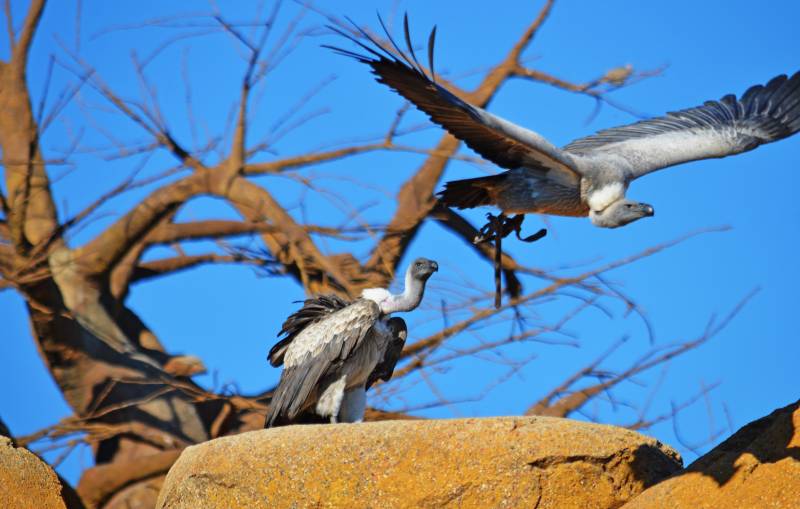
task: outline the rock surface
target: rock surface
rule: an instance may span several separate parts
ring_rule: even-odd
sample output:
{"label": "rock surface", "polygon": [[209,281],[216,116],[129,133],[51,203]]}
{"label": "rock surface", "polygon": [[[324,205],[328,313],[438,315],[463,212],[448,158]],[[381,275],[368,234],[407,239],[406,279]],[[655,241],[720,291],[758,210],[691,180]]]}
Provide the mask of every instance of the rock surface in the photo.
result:
{"label": "rock surface", "polygon": [[800,400],[767,416],[745,426],[721,444],[673,477],[649,489],[626,505],[624,509],[679,508],[693,509],[712,508],[717,509],[732,508],[800,508]]}
{"label": "rock surface", "polygon": [[680,469],[680,459],[675,451],[646,436],[614,427],[546,417],[505,418],[383,422],[356,424],[296,426],[251,432],[218,439],[186,449],[168,474],[156,506],[162,508],[339,507],[468,507],[617,508],[651,485]]}
{"label": "rock surface", "polygon": [[4,436],[0,436],[0,505],[3,509],[32,508],[40,509],[61,508],[67,507],[62,496],[62,485],[54,471],[48,465],[27,449],[15,447],[10,439]]}

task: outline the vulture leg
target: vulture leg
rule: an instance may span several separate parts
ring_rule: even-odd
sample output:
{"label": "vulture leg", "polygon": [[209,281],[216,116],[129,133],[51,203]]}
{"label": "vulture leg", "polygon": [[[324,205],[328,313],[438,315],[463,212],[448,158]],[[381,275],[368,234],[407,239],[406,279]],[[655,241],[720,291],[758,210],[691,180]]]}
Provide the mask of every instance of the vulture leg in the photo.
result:
{"label": "vulture leg", "polygon": [[336,423],[345,393],[346,379],[346,375],[342,375],[337,379],[326,387],[322,394],[317,401],[315,410],[317,414],[324,417],[329,415],[331,424]]}
{"label": "vulture leg", "polygon": [[495,285],[496,289],[495,298],[495,308],[500,308],[501,304],[502,286],[501,280],[502,260],[502,239],[514,232],[519,240],[529,243],[534,242],[544,237],[547,233],[547,229],[541,229],[532,235],[523,238],[521,235],[521,225],[525,218],[524,214],[517,214],[513,218],[509,218],[502,213],[496,216],[487,212],[487,222],[479,231],[473,242],[478,244],[494,240],[495,246],[494,269]]}
{"label": "vulture leg", "polygon": [[339,412],[339,421],[349,423],[363,422],[364,418],[366,403],[366,391],[363,385],[345,391],[344,397]]}

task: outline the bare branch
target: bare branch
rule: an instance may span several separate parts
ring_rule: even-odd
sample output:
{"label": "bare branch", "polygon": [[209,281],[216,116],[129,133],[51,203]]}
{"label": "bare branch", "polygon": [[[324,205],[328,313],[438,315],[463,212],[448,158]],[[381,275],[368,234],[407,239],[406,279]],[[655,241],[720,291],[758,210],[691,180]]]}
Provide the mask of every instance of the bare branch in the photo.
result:
{"label": "bare branch", "polygon": [[28,51],[44,7],[44,0],[34,0],[31,4],[17,44],[12,50],[12,57],[10,63],[0,65],[0,104],[4,105],[3,115],[0,119],[0,144],[4,161],[7,198],[6,209],[12,240],[19,248],[26,249],[28,245],[35,245],[56,228],[57,218],[50,190],[50,185],[43,163],[39,145],[38,131],[33,114],[25,74]]}
{"label": "bare branch", "polygon": [[629,380],[638,374],[657,366],[663,365],[672,359],[698,347],[711,339],[725,328],[756,292],[751,292],[738,304],[734,308],[722,322],[714,327],[709,327],[702,335],[695,339],[675,346],[669,346],[664,353],[653,357],[657,349],[647,353],[638,361],[622,373],[612,376],[599,383],[574,392],[552,404],[548,402],[557,394],[566,392],[574,383],[595,371],[597,366],[619,347],[621,343],[616,345],[588,366],[579,371],[547,396],[529,408],[524,414],[529,415],[545,415],[563,417],[580,408],[592,398],[625,380]]}
{"label": "bare branch", "polygon": [[192,268],[202,264],[217,263],[227,263],[250,264],[261,266],[270,266],[276,263],[268,261],[270,260],[249,258],[238,254],[224,255],[211,253],[200,255],[188,255],[162,259],[143,263],[137,266],[134,271],[132,278],[132,282],[137,282]]}
{"label": "bare branch", "polygon": [[525,32],[512,49],[509,54],[507,60],[510,63],[519,63],[522,53],[530,43],[538,31],[547,19],[552,9],[555,0],[548,0],[542,8],[533,23],[527,28]]}
{"label": "bare branch", "polygon": [[[280,233],[280,229],[273,225],[260,222],[248,222],[217,220],[209,220],[186,223],[170,223],[157,227],[146,239],[146,244],[169,244],[187,240],[210,239],[216,239],[233,236],[260,233]],[[302,228],[309,233],[316,233],[339,238],[346,238],[347,229],[312,225],[303,225]]]}
{"label": "bare branch", "polygon": [[212,191],[215,195],[226,198],[232,203],[243,217],[250,222],[267,221],[276,227],[280,233],[262,235],[262,239],[273,256],[288,269],[290,273],[300,281],[308,292],[315,293],[321,284],[323,288],[335,288],[351,296],[356,292],[351,280],[331,258],[322,254],[309,235],[273,197],[267,190],[241,177],[237,177],[229,181],[218,182]]}
{"label": "bare branch", "polygon": [[[32,0],[26,17],[18,39],[16,45],[14,45],[12,55],[12,64],[17,70],[17,72],[23,72],[27,62],[27,56],[37,27],[42,15],[45,4],[45,0]],[[8,13],[10,16],[10,8]]]}
{"label": "bare branch", "polygon": [[[632,256],[617,260],[600,267],[572,277],[554,279],[549,285],[519,298],[510,300],[499,308],[484,308],[474,312],[471,316],[436,333],[405,347],[402,355],[403,359],[413,355],[418,356],[423,352],[427,352],[438,347],[448,338],[482,321],[495,316],[503,312],[547,295],[553,294],[558,290],[564,287],[581,283],[587,279],[657,253],[695,236],[705,233],[727,231],[727,227],[699,230],[682,236],[674,240],[660,244],[644,250]],[[422,364],[421,359],[416,358],[403,369],[411,369]]]}
{"label": "bare branch", "polygon": [[[598,104],[605,103],[615,108],[640,118],[646,117],[641,113],[610,99],[608,95],[609,90],[597,88],[604,83],[612,85],[611,90],[616,90],[646,78],[660,75],[663,71],[663,66],[652,70],[635,73],[631,67],[624,67],[609,70],[601,77],[582,84],[577,84],[558,78],[547,73],[517,64],[512,73],[513,77],[523,78],[553,86],[560,89],[588,96],[596,100]],[[596,110],[593,115],[597,114]]]}
{"label": "bare branch", "polygon": [[333,161],[347,157],[356,154],[379,150],[387,148],[387,143],[373,143],[364,145],[349,147],[323,152],[312,153],[263,163],[253,163],[245,165],[244,170],[245,175],[272,174],[316,164]]}
{"label": "bare branch", "polygon": [[155,227],[161,219],[175,210],[189,199],[198,195],[208,193],[210,184],[218,174],[203,170],[156,190],[125,215],[87,244],[76,250],[76,258],[92,271],[99,274],[109,271],[129,250]]}
{"label": "bare branch", "polygon": [[9,48],[13,48],[16,42],[14,30],[13,25],[13,20],[11,4],[10,0],[5,0],[4,5],[4,13],[6,20],[6,27],[8,38],[9,44]]}
{"label": "bare branch", "polygon": [[670,412],[660,414],[648,419],[644,418],[644,413],[641,414],[638,420],[623,427],[637,431],[644,430],[651,428],[657,424],[671,420],[676,418],[678,413],[694,404],[701,399],[707,398],[708,394],[722,384],[717,382],[708,386],[703,386],[700,391],[678,404],[672,404]]}
{"label": "bare branch", "polygon": [[83,68],[86,76],[90,76],[92,86],[112,104],[130,119],[151,135],[158,143],[169,151],[186,166],[198,170],[205,169],[204,165],[179,144],[176,140],[147,109],[144,105],[140,105],[140,110],[149,118],[149,122],[133,110],[126,101],[119,97],[100,77],[92,67],[77,55],[71,53],[67,48],[62,45],[63,49]]}

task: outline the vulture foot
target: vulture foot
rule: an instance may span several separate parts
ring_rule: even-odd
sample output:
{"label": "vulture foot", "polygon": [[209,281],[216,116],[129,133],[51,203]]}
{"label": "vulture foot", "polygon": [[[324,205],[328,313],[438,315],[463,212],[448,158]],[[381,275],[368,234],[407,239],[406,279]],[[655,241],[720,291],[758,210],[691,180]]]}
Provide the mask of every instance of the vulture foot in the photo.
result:
{"label": "vulture foot", "polygon": [[529,236],[525,237],[521,237],[521,226],[525,218],[525,214],[518,214],[510,218],[501,213],[496,216],[487,212],[487,218],[488,222],[479,230],[479,234],[475,236],[473,243],[478,244],[507,237],[513,232],[520,241],[531,243],[543,238],[547,233],[547,229],[541,229],[537,232]]}
{"label": "vulture foot", "polygon": [[487,212],[487,222],[479,231],[473,241],[475,245],[494,240],[495,255],[494,260],[494,265],[495,285],[496,289],[495,296],[495,308],[500,308],[501,304],[502,290],[501,274],[502,266],[502,239],[514,232],[519,240],[529,243],[534,242],[544,237],[547,233],[547,229],[541,229],[537,232],[529,236],[523,238],[521,235],[521,225],[525,218],[524,214],[518,214],[511,218],[509,218],[502,213],[496,216]]}

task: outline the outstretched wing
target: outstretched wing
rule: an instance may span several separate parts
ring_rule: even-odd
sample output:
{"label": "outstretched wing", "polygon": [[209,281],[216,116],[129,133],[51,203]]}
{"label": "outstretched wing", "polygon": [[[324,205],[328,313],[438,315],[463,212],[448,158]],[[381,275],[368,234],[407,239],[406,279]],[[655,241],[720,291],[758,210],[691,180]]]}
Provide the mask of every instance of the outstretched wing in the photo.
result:
{"label": "outstretched wing", "polygon": [[435,37],[435,27],[431,33],[428,44],[428,52],[430,63],[430,77],[418,62],[410,41],[407,16],[404,20],[405,37],[408,54],[402,51],[383,27],[393,47],[393,51],[386,48],[351,21],[353,25],[369,42],[365,43],[335,27],[330,28],[361,47],[368,54],[362,54],[331,46],[327,47],[370,66],[378,81],[387,85],[411,102],[438,124],[478,153],[498,166],[509,169],[524,167],[536,168],[557,173],[553,178],[574,183],[579,177],[571,158],[538,134],[514,124],[466,102],[435,82],[435,74],[433,68],[433,52]]}
{"label": "outstretched wing", "polygon": [[382,358],[369,376],[366,383],[366,389],[368,389],[375,383],[380,380],[389,381],[399,360],[407,338],[407,327],[405,321],[401,318],[397,317],[393,317],[386,321],[387,331],[391,336]]}
{"label": "outstretched wing", "polygon": [[278,336],[286,335],[269,350],[268,359],[273,368],[283,364],[284,354],[291,343],[300,332],[311,324],[323,319],[330,314],[346,307],[350,302],[334,294],[319,296],[305,300],[301,309],[289,316],[282,325]]}
{"label": "outstretched wing", "polygon": [[375,302],[363,299],[359,299],[346,307],[330,314],[321,320],[314,322],[297,334],[286,350],[283,356],[284,367],[279,384],[273,396],[266,421],[266,427],[272,427],[277,421],[292,420],[306,407],[306,403],[313,400],[320,381],[328,372],[340,366],[359,345],[380,316],[380,308]]}
{"label": "outstretched wing", "polygon": [[710,158],[719,158],[752,150],[760,145],[788,137],[800,130],[800,71],[789,78],[785,75],[776,76],[766,84],[751,87],[737,100],[734,95],[727,95],[718,101],[708,101],[702,106],[669,113],[665,116],[642,121],[629,125],[603,130],[593,135],[573,141],[563,149],[568,152],[590,158],[601,158],[611,154],[625,158],[633,167],[632,179],[656,170],[691,161]]}

